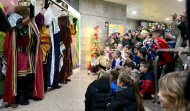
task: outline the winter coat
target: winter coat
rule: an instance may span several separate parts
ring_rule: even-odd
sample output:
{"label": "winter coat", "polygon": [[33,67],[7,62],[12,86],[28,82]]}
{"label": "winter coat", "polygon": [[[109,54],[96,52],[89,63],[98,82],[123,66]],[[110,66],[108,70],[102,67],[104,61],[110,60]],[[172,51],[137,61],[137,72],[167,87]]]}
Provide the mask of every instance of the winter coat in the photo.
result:
{"label": "winter coat", "polygon": [[106,107],[109,102],[110,104],[112,92],[110,86],[109,80],[107,79],[99,79],[101,80],[96,80],[91,83],[88,87],[85,95],[85,111],[106,111]]}
{"label": "winter coat", "polygon": [[131,78],[132,77],[137,81],[139,81],[140,77],[140,73],[137,69],[133,69],[130,73]]}
{"label": "winter coat", "polygon": [[127,88],[119,90],[118,90],[113,98],[113,99],[109,105],[108,104],[107,111],[137,111],[138,108],[137,107],[136,99],[135,94],[133,90],[133,88],[129,87],[127,87]]}
{"label": "winter coat", "polygon": [[147,93],[154,94],[155,92],[155,86],[154,75],[152,71],[148,71],[145,73],[141,74],[140,79],[140,80],[142,83],[141,87],[140,85],[140,91],[142,95],[143,93],[143,95]]}

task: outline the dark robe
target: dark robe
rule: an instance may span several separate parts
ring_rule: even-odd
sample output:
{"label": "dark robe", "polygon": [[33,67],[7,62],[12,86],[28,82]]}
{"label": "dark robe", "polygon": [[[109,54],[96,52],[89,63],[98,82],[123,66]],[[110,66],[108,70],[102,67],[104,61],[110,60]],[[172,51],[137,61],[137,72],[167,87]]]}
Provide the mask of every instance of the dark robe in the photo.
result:
{"label": "dark robe", "polygon": [[63,52],[64,57],[63,62],[63,66],[60,72],[60,80],[62,81],[63,85],[70,76],[71,76],[72,72],[72,62],[71,47],[72,40],[71,36],[71,32],[69,26],[69,17],[67,16],[63,16],[58,18],[58,22],[60,29],[60,37],[61,41],[65,46],[66,49]]}

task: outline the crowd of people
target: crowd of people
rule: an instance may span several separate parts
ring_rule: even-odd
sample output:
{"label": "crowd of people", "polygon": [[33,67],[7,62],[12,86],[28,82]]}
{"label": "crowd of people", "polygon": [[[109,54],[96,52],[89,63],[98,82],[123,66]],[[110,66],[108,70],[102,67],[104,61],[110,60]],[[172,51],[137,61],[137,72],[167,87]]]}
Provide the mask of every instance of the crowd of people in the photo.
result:
{"label": "crowd of people", "polygon": [[[106,47],[99,50],[99,52],[95,52],[94,56],[91,61],[91,66],[89,74],[97,74],[97,80],[93,81],[86,90],[85,111],[94,111],[98,109],[103,109],[109,111],[144,111],[143,99],[153,99],[155,94],[155,76],[159,79],[159,91],[158,95],[161,103],[161,106],[169,111],[185,111],[186,106],[190,108],[188,104],[183,97],[183,92],[187,78],[186,72],[190,71],[189,66],[189,55],[185,55],[181,57],[180,54],[175,54],[171,52],[166,52],[156,53],[156,50],[161,49],[168,49],[189,50],[188,31],[187,22],[187,15],[185,11],[180,15],[180,19],[177,19],[175,14],[171,25],[163,24],[156,24],[149,30],[145,27],[139,26],[137,30],[129,31],[128,30],[126,34],[122,35],[118,33],[116,34],[112,34],[110,37]],[[159,56],[157,75],[154,74],[155,60],[154,62],[156,56]],[[176,71],[185,71],[183,72],[174,72]]]}

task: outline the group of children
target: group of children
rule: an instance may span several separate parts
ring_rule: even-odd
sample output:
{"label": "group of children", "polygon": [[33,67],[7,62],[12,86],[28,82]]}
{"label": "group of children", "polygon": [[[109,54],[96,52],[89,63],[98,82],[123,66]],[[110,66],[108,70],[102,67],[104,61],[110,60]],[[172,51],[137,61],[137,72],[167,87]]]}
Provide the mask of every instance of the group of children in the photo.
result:
{"label": "group of children", "polygon": [[[153,68],[154,62],[153,64],[153,59],[155,56],[154,49],[158,49],[169,48],[167,43],[161,36],[161,30],[153,30],[151,37],[154,41],[144,42],[144,47],[137,44],[130,48],[127,44],[124,48],[118,44],[118,48],[114,52],[109,50],[109,47],[104,50],[100,50],[100,55],[98,58],[98,53],[95,53],[94,57],[91,61],[91,72],[96,73],[98,77],[95,81],[90,84],[86,92],[85,97],[86,97],[85,104],[85,111],[95,111],[99,109],[110,111],[144,111],[143,99],[152,99],[155,92],[155,84],[154,77],[155,79]],[[175,92],[164,94],[168,91],[163,91],[164,93],[162,96],[162,89],[166,89],[170,83],[162,82],[166,77],[174,75],[168,74],[165,78],[165,76],[160,79],[160,90],[159,95],[162,108],[171,109],[171,108],[176,109],[170,111],[179,111],[179,107],[180,108],[185,106],[181,103],[178,107],[172,108],[175,102],[167,103],[172,105],[167,107],[166,108],[164,99],[171,99],[166,97]],[[161,53],[160,55],[158,77],[161,77],[163,67],[165,67],[165,73],[171,72],[172,54],[168,53]],[[176,77],[180,77],[178,79],[182,76],[175,76],[174,82],[175,80],[177,84],[182,84],[181,89],[186,85],[181,83],[185,81],[185,79],[180,81],[176,80]],[[167,101],[172,101],[175,97],[171,96],[172,99]],[[174,90],[178,86],[173,86]],[[183,100],[179,102],[184,103]],[[178,72],[176,75],[180,75]],[[188,76],[184,74],[183,76]]]}
{"label": "group of children", "polygon": [[[144,105],[142,96],[143,97],[147,96],[146,94],[153,92],[154,92],[154,82],[150,80],[145,80],[145,78],[149,78],[152,79],[152,72],[148,71],[148,68],[147,68],[149,64],[145,62],[141,62],[140,65],[140,72],[142,73],[139,81],[136,80],[130,72],[125,71],[125,69],[129,69],[128,65],[126,65],[126,68],[118,67],[109,71],[100,70],[97,74],[97,79],[92,82],[88,87],[85,96],[85,111],[145,111]],[[184,89],[188,74],[185,72],[172,72],[167,74],[159,80],[159,92],[158,94],[162,109],[163,108],[168,110],[166,111],[188,111],[190,108],[190,104],[184,99],[183,94]],[[142,80],[142,84],[139,88],[138,82]],[[148,91],[146,90],[149,89]]]}

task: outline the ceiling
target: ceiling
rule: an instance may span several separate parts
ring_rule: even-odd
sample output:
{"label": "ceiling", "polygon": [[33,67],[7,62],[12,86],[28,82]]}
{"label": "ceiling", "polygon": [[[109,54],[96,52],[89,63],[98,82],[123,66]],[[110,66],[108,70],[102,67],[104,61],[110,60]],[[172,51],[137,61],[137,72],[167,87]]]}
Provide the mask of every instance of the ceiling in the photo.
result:
{"label": "ceiling", "polygon": [[[179,19],[179,15],[185,10],[185,1],[187,0],[184,0],[180,2],[177,0],[104,0],[106,1],[120,4],[125,5],[127,5],[127,18],[135,19],[140,20],[146,20],[150,21],[163,22],[170,23],[172,18],[172,15],[175,13],[177,13]],[[136,11],[136,14],[132,14],[133,11]],[[166,18],[170,18],[171,19],[167,21]]]}

